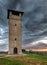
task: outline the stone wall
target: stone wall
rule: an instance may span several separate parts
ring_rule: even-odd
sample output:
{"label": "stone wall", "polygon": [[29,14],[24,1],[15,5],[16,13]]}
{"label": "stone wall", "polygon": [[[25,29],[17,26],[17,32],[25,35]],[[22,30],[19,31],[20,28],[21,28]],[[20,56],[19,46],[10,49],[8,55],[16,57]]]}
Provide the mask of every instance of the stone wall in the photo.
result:
{"label": "stone wall", "polygon": [[22,50],[22,27],[21,16],[12,15],[11,11],[10,13],[9,20],[9,50],[8,54],[14,54],[14,48],[17,48],[17,54],[21,54],[22,52],[21,48]]}

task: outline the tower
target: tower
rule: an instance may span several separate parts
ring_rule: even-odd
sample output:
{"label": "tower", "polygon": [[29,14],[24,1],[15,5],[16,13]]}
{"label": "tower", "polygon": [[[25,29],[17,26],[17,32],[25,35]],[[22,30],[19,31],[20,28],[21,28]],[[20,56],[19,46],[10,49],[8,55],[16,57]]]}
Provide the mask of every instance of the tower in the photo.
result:
{"label": "tower", "polygon": [[9,23],[9,49],[8,54],[21,54],[22,52],[22,18],[23,12],[11,10],[8,10],[8,17],[9,21],[8,19]]}

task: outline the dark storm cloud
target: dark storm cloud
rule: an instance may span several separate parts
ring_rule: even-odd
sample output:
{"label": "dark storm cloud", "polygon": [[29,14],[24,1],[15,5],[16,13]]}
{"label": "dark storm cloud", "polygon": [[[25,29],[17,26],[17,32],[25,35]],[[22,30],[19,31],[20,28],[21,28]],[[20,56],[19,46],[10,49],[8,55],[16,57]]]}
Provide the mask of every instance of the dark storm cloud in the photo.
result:
{"label": "dark storm cloud", "polygon": [[[2,40],[2,41],[7,41],[7,43],[5,42],[3,43],[4,45],[3,46],[5,46],[5,44],[7,44],[8,43],[8,33],[9,31],[8,31],[7,9],[15,9],[15,10],[23,11],[24,12],[24,14],[22,19],[22,42],[24,46],[26,44],[34,41],[37,41],[41,39],[42,40],[44,37],[47,37],[47,0],[24,0],[24,1],[23,0],[0,0],[0,42]],[[7,39],[5,40],[5,39]],[[2,42],[1,43],[2,43]]]}
{"label": "dark storm cloud", "polygon": [[9,8],[12,8],[10,9],[17,7],[15,5],[17,4],[18,0],[0,0],[1,4],[1,5],[6,6],[4,7],[8,9]]}
{"label": "dark storm cloud", "polygon": [[[28,43],[28,41],[33,42],[31,41],[35,41],[39,39],[39,40],[43,38],[43,37],[47,35],[46,32],[47,34],[47,1],[45,0],[46,1],[42,0],[38,0],[40,1],[36,0],[35,1],[33,0],[29,0],[31,1],[25,0],[27,1],[23,0],[25,1],[22,3],[23,8],[22,6],[22,11],[23,9],[25,13],[23,19],[24,19],[23,22],[23,26],[24,24],[23,29],[23,35],[24,33],[23,37],[24,41],[23,39],[23,43],[26,42]],[[22,2],[22,1],[21,0],[21,2]],[[25,26],[25,27],[24,28],[24,26]]]}

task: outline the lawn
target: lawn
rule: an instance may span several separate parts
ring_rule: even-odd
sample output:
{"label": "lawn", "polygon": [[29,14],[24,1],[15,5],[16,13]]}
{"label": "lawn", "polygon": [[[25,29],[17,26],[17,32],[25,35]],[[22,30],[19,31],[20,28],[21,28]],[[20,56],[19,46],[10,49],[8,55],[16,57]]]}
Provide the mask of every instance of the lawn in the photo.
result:
{"label": "lawn", "polygon": [[4,58],[0,58],[0,65],[47,65],[47,56],[43,56],[36,54],[29,54],[25,56],[12,56]]}

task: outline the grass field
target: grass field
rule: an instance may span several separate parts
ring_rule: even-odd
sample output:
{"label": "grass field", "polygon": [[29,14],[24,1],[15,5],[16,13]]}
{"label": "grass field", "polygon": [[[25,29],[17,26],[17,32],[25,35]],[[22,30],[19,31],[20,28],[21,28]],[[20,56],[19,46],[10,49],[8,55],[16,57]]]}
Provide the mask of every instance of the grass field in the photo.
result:
{"label": "grass field", "polygon": [[4,58],[0,58],[0,65],[47,65],[47,56],[43,56],[35,54],[29,54],[25,56],[12,56]]}

